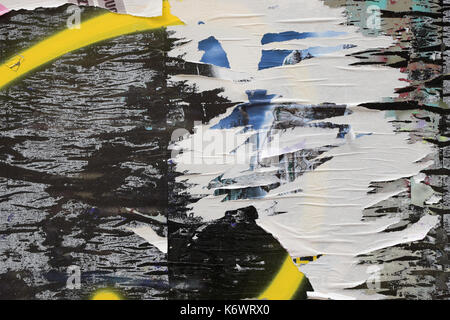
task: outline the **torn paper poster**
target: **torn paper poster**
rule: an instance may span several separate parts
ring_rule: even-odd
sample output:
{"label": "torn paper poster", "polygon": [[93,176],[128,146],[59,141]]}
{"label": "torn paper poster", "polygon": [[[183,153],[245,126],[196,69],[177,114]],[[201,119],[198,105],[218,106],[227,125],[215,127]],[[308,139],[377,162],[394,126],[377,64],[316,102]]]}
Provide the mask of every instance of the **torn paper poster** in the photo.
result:
{"label": "torn paper poster", "polygon": [[43,7],[56,7],[64,5],[68,3],[74,4],[80,6],[94,6],[106,9],[116,13],[136,15],[136,16],[151,17],[160,16],[162,12],[162,0],[30,0],[20,1],[2,0],[0,4],[0,15],[1,15],[11,10],[25,9],[30,10]]}
{"label": "torn paper poster", "polygon": [[[174,0],[162,2],[162,16],[143,18],[128,14],[113,14],[105,8],[84,7],[79,29],[67,28],[69,2],[62,6],[7,12],[0,19],[0,127],[0,298],[29,299],[85,299],[105,287],[117,289],[123,299],[446,299],[448,295],[449,182],[447,53],[441,13],[448,7],[428,0],[387,1],[283,0],[214,1]],[[73,291],[77,281],[67,283],[67,273],[78,269],[81,288]],[[13,7],[2,1],[2,12]],[[18,290],[1,290],[3,284]]]}
{"label": "torn paper poster", "polygon": [[364,37],[355,26],[344,25],[345,18],[341,9],[331,8],[320,1],[305,1],[301,3],[302,10],[298,10],[298,3],[294,1],[283,1],[274,5],[273,1],[210,1],[193,0],[188,2],[174,2],[171,11],[187,24],[185,26],[172,28],[180,39],[180,45],[170,52],[174,56],[182,55],[187,61],[207,63],[212,66],[212,77],[206,77],[187,75],[176,75],[173,80],[187,80],[205,90],[220,87],[225,89],[224,95],[234,101],[242,101],[246,99],[245,90],[265,89],[270,94],[276,94],[287,101],[306,103],[318,103],[327,102],[355,104],[394,96],[392,88],[403,87],[400,70],[383,66],[369,66],[357,65],[358,59],[355,54],[376,48],[387,48],[394,43],[390,36]]}
{"label": "torn paper poster", "polygon": [[[401,220],[395,213],[369,219],[364,217],[365,210],[409,190],[405,187],[389,187],[390,183],[410,178],[433,166],[434,146],[410,140],[408,133],[400,133],[395,125],[396,118],[384,110],[378,111],[355,106],[370,101],[396,101],[396,89],[403,87],[401,70],[371,63],[361,63],[359,53],[374,50],[386,51],[395,46],[395,39],[387,34],[368,37],[360,32],[357,26],[346,25],[341,10],[317,1],[303,2],[301,11],[295,10],[297,3],[290,1],[280,1],[274,6],[271,1],[213,2],[191,1],[188,6],[181,2],[174,5],[174,10],[187,25],[173,28],[181,45],[171,53],[195,63],[210,64],[210,73],[177,75],[171,79],[188,81],[203,90],[222,88],[224,96],[234,101],[245,101],[228,112],[211,119],[208,124],[198,123],[194,128],[194,132],[174,141],[176,171],[182,174],[176,178],[195,201],[188,205],[189,214],[208,222],[222,219],[227,212],[249,206],[255,206],[259,217],[255,222],[279,241],[292,257],[321,256],[318,260],[298,267],[308,277],[315,291],[336,297],[353,298],[379,298],[383,296],[355,288],[368,282],[372,275],[358,257],[401,244],[421,240],[439,223],[439,217],[430,213],[394,232]],[[411,182],[411,204],[422,206],[435,192],[425,184],[420,190]],[[374,188],[373,183],[383,183],[387,186]]]}

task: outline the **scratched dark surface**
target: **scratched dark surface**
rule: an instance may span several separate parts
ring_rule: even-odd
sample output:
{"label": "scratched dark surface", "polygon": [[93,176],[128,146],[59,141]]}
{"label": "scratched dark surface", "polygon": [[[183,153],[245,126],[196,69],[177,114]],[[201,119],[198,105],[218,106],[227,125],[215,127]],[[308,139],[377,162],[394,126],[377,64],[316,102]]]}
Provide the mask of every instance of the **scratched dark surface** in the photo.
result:
{"label": "scratched dark surface", "polygon": [[[87,299],[97,288],[114,287],[127,299],[248,298],[256,296],[272,278],[286,253],[275,239],[261,229],[250,219],[231,230],[226,218],[207,226],[186,215],[186,205],[194,200],[180,196],[182,186],[175,184],[168,147],[172,131],[181,127],[191,131],[195,120],[206,122],[234,104],[218,96],[218,91],[199,93],[187,85],[168,81],[168,74],[198,72],[196,67],[179,59],[169,59],[166,55],[175,41],[168,32],[163,30],[123,36],[72,52],[38,69],[0,93],[0,299]],[[429,5],[429,12],[418,14],[401,6],[397,9],[383,11],[383,33],[398,34],[401,44],[386,50],[358,54],[362,64],[383,64],[402,69],[410,81],[408,89],[403,89],[398,100],[386,104],[372,103],[368,107],[410,113],[417,111],[426,124],[437,123],[434,133],[448,136],[448,111],[443,102],[449,102],[450,88],[445,77],[448,60],[442,28],[448,28],[444,16],[448,7],[439,2],[421,1]],[[431,186],[445,195],[439,204],[422,208],[400,204],[406,192],[366,210],[365,216],[379,216],[390,210],[405,211],[404,220],[394,228],[399,230],[416,221],[426,209],[440,215],[442,222],[422,241],[393,247],[368,255],[363,261],[383,261],[381,293],[396,298],[448,299],[448,241],[450,217],[446,210],[450,201],[448,194],[450,160],[448,142],[426,138],[440,148],[434,166],[426,171]],[[64,8],[13,12],[0,17],[0,61],[65,28],[67,16]],[[138,223],[151,225],[161,236],[168,236],[172,249],[165,255],[126,228]],[[70,265],[81,266],[82,284],[80,291],[66,289],[67,269]],[[343,6],[356,13],[363,10],[361,1],[327,0],[326,4],[332,7]],[[428,132],[410,129],[412,139],[429,137]],[[84,8],[83,18],[104,12],[100,9]],[[155,216],[167,217],[178,222],[167,225],[154,220]],[[138,209],[144,216],[127,213],[126,207]],[[194,244],[189,241],[197,231],[199,240]],[[348,23],[358,25],[358,19],[350,18]],[[245,268],[237,271],[236,262]],[[199,71],[208,74],[207,66]],[[433,106],[439,100],[440,107]]]}
{"label": "scratched dark surface", "polygon": [[[324,0],[331,7],[342,7],[346,9],[348,23],[359,27],[361,32],[369,36],[373,35],[373,31],[366,29],[361,18],[369,5],[378,3],[381,8],[381,34],[391,35],[398,42],[387,49],[359,53],[355,55],[361,59],[360,65],[380,64],[400,69],[408,83],[406,87],[395,91],[400,94],[397,99],[384,103],[367,103],[366,107],[393,112],[405,120],[394,123],[400,132],[408,132],[411,141],[419,141],[423,139],[435,145],[438,151],[430,158],[434,160],[434,165],[423,171],[430,186],[443,195],[439,203],[421,207],[402,201],[411,197],[411,189],[365,210],[364,214],[365,218],[382,216],[394,212],[401,213],[403,217],[401,222],[386,232],[401,230],[419,219],[422,215],[430,213],[440,216],[440,224],[432,229],[424,240],[388,248],[374,252],[363,258],[363,263],[377,262],[382,264],[380,293],[396,298],[417,299],[448,299],[450,282],[448,277],[449,263],[448,255],[450,250],[448,240],[450,231],[449,198],[449,175],[450,163],[449,143],[438,139],[439,136],[449,136],[449,92],[448,77],[449,49],[448,45],[449,1],[376,1],[372,2]],[[409,181],[400,180],[372,185],[377,188],[395,188],[395,184],[408,185]],[[423,122],[423,127],[410,127],[411,120]],[[366,288],[365,284],[357,288]]]}
{"label": "scratched dark surface", "polygon": [[[151,218],[157,215],[165,217],[170,213],[178,219],[183,219],[186,199],[174,199],[170,207],[168,187],[172,176],[167,163],[170,153],[167,149],[173,128],[191,128],[196,120],[205,122],[230,107],[230,103],[218,97],[215,91],[199,94],[182,83],[168,84],[167,76],[181,61],[168,61],[165,54],[172,46],[166,31],[157,31],[120,37],[73,52],[39,69],[1,93],[1,150],[0,173],[1,180],[0,269],[0,297],[17,299],[50,298],[85,299],[100,287],[116,288],[126,299],[166,299],[169,295],[168,258],[127,228],[137,222],[150,224],[162,236],[167,235],[167,226]],[[33,12],[23,11],[8,14],[0,19],[1,58],[10,56],[65,27],[67,16],[63,9],[38,9]],[[81,290],[66,289],[67,267],[72,265],[81,267]],[[286,253],[272,237],[254,225],[260,237],[276,248],[270,251],[282,260]],[[258,248],[241,254],[252,255],[256,264],[266,258],[258,256]],[[259,278],[268,278],[263,265],[256,268]],[[125,212],[127,207],[136,209],[149,218]],[[94,16],[103,10],[86,8],[87,16]],[[280,261],[273,260],[271,274],[278,269]],[[254,272],[250,269],[239,273],[241,279]],[[258,283],[250,292],[251,297],[262,288]],[[188,271],[183,274],[174,276],[189,281]],[[187,297],[175,292],[174,297]],[[174,256],[173,265],[180,264]],[[188,71],[191,66],[182,64]]]}

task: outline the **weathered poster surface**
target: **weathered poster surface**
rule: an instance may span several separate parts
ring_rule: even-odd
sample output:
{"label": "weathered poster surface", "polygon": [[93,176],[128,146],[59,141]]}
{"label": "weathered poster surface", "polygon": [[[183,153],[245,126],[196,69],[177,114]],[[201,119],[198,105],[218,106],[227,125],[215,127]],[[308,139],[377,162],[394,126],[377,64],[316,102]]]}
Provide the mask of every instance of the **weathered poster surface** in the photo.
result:
{"label": "weathered poster surface", "polygon": [[448,299],[449,165],[447,38],[447,4],[432,0],[360,1],[313,0],[143,1],[133,0],[0,1],[0,299],[352,299]]}

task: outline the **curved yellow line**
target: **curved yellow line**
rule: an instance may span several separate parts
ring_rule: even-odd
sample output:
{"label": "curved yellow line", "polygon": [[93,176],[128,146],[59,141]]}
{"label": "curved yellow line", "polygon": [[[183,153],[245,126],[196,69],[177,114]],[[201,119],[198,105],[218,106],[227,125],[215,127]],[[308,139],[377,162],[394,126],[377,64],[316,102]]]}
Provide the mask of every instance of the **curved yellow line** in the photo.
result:
{"label": "curved yellow line", "polygon": [[166,26],[180,25],[184,23],[177,17],[170,13],[170,6],[168,1],[164,1],[162,16],[150,18],[141,17],[112,13],[107,13],[89,20],[81,24],[80,29],[68,29],[58,33],[46,39],[30,48],[11,58],[5,63],[0,66],[0,89],[34,69],[67,53],[97,42],[126,34],[142,31],[160,28]]}
{"label": "curved yellow line", "polygon": [[302,284],[305,279],[305,276],[298,269],[293,262],[291,257],[288,255],[285,259],[278,273],[267,288],[257,299],[278,300],[288,300],[293,298],[296,293],[298,289]]}

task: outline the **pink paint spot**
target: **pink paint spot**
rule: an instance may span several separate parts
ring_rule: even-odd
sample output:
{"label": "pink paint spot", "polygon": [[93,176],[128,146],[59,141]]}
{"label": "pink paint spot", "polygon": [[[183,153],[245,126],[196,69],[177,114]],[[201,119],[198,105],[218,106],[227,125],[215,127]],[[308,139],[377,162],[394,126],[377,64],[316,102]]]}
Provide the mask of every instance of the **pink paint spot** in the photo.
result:
{"label": "pink paint spot", "polygon": [[409,92],[404,92],[406,93],[401,93],[399,94],[399,98],[403,98],[404,99],[408,97],[409,96]]}
{"label": "pink paint spot", "polygon": [[10,10],[5,7],[4,5],[0,4],[0,16],[10,11]]}

